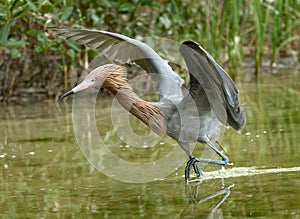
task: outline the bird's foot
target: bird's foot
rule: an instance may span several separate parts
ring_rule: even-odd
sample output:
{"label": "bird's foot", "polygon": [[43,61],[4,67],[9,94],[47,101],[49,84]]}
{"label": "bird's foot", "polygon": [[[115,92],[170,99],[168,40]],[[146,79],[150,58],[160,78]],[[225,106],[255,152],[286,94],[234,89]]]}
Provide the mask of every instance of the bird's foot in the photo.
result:
{"label": "bird's foot", "polygon": [[185,170],[185,177],[186,183],[190,178],[190,170],[192,166],[198,178],[199,177],[203,175],[202,169],[201,171],[200,167],[196,163],[200,161],[196,158],[191,158],[187,163]]}

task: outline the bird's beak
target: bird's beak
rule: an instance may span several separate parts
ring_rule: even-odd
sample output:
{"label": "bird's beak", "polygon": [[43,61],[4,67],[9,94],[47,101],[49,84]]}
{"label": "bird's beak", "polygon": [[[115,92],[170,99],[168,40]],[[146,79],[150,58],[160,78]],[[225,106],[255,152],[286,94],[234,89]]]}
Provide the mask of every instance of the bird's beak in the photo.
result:
{"label": "bird's beak", "polygon": [[92,83],[89,81],[83,81],[71,90],[67,92],[61,96],[60,95],[60,99],[64,98],[68,96],[76,93],[87,89],[87,88],[92,87],[93,83]]}
{"label": "bird's beak", "polygon": [[63,99],[63,98],[68,96],[74,94],[73,90],[71,90],[67,92],[58,98],[62,99]]}

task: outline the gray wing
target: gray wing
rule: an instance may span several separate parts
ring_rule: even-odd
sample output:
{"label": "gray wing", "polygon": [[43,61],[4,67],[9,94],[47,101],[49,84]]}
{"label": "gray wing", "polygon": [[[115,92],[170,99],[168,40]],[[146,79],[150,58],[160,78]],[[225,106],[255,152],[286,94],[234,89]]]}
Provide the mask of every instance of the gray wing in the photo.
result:
{"label": "gray wing", "polygon": [[153,80],[155,80],[158,84],[161,98],[165,97],[169,98],[176,97],[182,97],[181,87],[183,80],[172,70],[167,61],[162,59],[153,49],[143,42],[130,38],[120,34],[105,31],[93,30],[68,29],[54,28],[48,28],[51,30],[57,32],[57,34],[68,40],[74,41],[87,46],[99,52],[108,58],[108,59],[116,61],[121,64],[134,62],[144,69],[149,73],[156,73],[151,75]]}
{"label": "gray wing", "polygon": [[192,41],[186,41],[181,44],[180,49],[190,73],[190,93],[197,105],[197,93],[199,96],[201,90],[204,90],[210,105],[216,114],[219,120],[225,125],[229,125],[238,130],[244,127],[246,121],[244,113],[239,102],[238,91],[235,84],[229,76],[201,46]]}

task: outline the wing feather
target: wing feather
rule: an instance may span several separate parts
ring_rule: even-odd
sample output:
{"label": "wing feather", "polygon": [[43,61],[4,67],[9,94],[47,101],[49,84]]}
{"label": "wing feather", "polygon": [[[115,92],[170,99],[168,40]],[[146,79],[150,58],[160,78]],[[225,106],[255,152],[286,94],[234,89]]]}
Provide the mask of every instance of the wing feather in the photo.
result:
{"label": "wing feather", "polygon": [[175,98],[182,97],[181,84],[182,86],[183,81],[172,69],[165,60],[162,59],[153,49],[143,42],[130,38],[120,34],[105,31],[59,28],[48,28],[55,32],[60,36],[64,38],[87,46],[98,51],[109,59],[116,61],[121,64],[128,63],[135,63],[144,69],[149,73],[154,73],[160,77],[151,77],[157,82],[159,86],[160,98]]}
{"label": "wing feather", "polygon": [[204,90],[210,105],[216,114],[219,120],[225,125],[229,125],[238,130],[244,127],[246,121],[245,116],[239,101],[238,90],[234,82],[224,70],[215,61],[212,56],[199,45],[192,41],[186,41],[181,44],[180,49],[189,70],[191,79],[190,88],[190,92],[197,105],[197,90]]}

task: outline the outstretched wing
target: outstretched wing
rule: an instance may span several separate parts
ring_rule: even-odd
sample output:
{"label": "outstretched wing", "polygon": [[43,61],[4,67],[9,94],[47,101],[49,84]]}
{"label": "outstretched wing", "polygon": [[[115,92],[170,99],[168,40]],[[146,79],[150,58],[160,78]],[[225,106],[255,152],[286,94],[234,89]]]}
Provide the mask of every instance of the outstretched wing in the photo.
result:
{"label": "outstretched wing", "polygon": [[242,128],[245,124],[245,115],[239,103],[238,91],[235,84],[228,75],[202,47],[193,41],[186,41],[181,44],[180,49],[190,73],[190,92],[197,105],[197,94],[201,94],[198,91],[204,90],[210,105],[216,114],[219,120],[225,125],[229,125],[238,130]]}
{"label": "outstretched wing", "polygon": [[[73,29],[53,28],[48,28],[64,38],[87,46],[98,51],[109,59],[122,64],[127,63],[135,63],[144,69],[149,73],[156,73],[151,75],[153,80],[157,81],[159,88],[161,98],[165,97],[169,98],[176,97],[182,97],[181,87],[183,80],[172,70],[167,61],[162,59],[153,49],[146,44],[138,40],[132,39],[123,35],[106,31]],[[158,75],[160,77],[154,77]]]}

